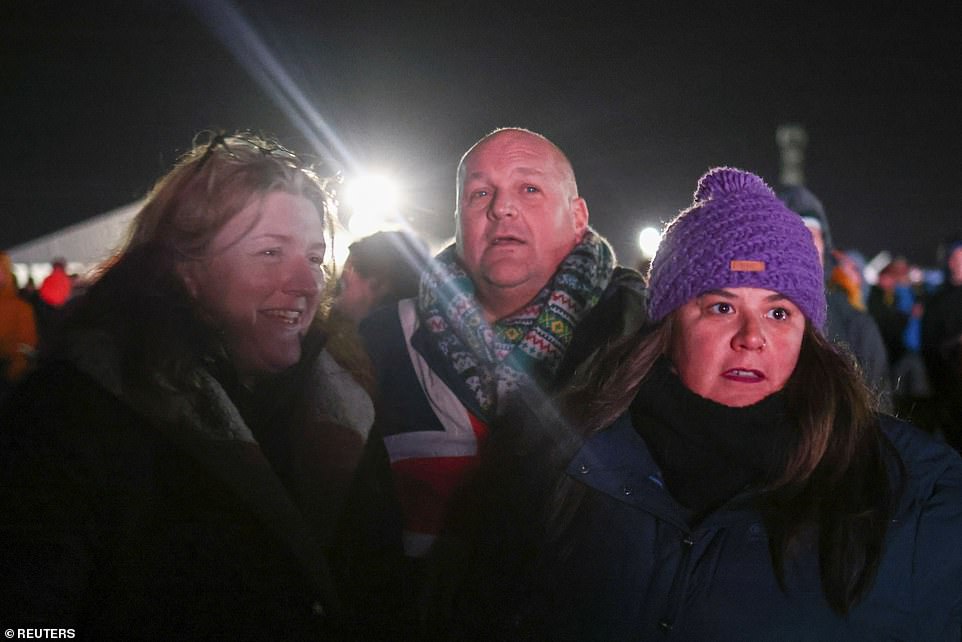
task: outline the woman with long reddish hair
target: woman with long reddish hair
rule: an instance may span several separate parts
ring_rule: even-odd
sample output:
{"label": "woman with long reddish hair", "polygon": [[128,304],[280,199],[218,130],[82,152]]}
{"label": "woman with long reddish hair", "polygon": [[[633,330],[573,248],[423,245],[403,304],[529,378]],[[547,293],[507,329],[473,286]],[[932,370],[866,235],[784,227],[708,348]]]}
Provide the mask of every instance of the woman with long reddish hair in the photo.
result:
{"label": "woman with long reddish hair", "polygon": [[320,639],[340,606],[326,561],[341,503],[374,415],[370,399],[329,356],[317,317],[325,290],[333,200],[326,181],[298,156],[273,141],[241,133],[200,141],[159,181],[133,223],[129,239],[75,306],[36,372],[11,394],[0,413],[0,619],[9,627],[70,629],[86,639]]}

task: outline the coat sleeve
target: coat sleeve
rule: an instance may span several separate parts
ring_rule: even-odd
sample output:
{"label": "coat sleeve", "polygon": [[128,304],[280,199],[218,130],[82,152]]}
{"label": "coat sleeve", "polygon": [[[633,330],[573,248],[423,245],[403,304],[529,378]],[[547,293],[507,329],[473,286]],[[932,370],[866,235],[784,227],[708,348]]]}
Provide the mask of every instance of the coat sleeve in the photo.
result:
{"label": "coat sleeve", "polygon": [[952,452],[953,460],[937,480],[930,495],[922,506],[918,524],[913,566],[915,609],[920,614],[919,631],[928,630],[932,636],[924,635],[924,639],[962,640],[962,544],[962,460]]}

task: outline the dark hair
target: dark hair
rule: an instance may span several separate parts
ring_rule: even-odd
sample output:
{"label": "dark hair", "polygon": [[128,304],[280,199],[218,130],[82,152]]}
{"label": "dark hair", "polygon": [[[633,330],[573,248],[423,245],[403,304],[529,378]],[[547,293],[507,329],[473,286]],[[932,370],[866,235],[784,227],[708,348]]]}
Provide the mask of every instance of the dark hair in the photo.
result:
{"label": "dark hair", "polygon": [[224,355],[216,329],[203,321],[201,313],[176,270],[177,256],[171,248],[158,243],[145,243],[118,255],[104,270],[83,296],[75,300],[68,310],[62,329],[49,349],[56,356],[65,351],[69,353],[81,346],[77,339],[90,332],[109,336],[111,348],[118,362],[121,387],[125,389],[159,389],[172,392],[192,389],[190,372],[198,363]]}
{"label": "dark hair", "polygon": [[428,246],[419,238],[405,231],[381,231],[353,242],[349,247],[349,256],[354,270],[366,279],[377,279],[385,289],[377,304],[384,305],[417,295],[421,273],[429,254]]}
{"label": "dark hair", "polygon": [[[862,380],[853,360],[840,353],[807,322],[796,367],[784,389],[789,416],[797,419],[798,438],[780,474],[760,495],[759,508],[769,534],[770,555],[780,584],[784,587],[785,562],[812,536],[816,541],[823,593],[833,609],[843,615],[869,591],[881,561],[882,545],[898,491],[888,473],[887,462],[895,461],[901,471],[901,461],[881,431],[876,410],[877,402]],[[630,404],[655,361],[669,350],[673,325],[672,315],[648,333],[632,337],[609,348],[578,383],[567,390],[558,400],[560,410],[580,434],[586,435],[609,426]],[[564,479],[558,489],[550,517],[561,531],[574,512],[572,505],[583,494]]]}

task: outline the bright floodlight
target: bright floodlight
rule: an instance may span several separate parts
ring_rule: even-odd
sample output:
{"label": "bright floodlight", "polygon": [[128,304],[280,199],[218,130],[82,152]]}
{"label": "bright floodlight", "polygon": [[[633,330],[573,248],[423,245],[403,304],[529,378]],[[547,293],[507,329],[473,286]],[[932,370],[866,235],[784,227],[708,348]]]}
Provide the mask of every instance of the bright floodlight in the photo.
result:
{"label": "bright floodlight", "polygon": [[358,177],[348,181],[344,193],[344,203],[351,213],[348,228],[357,239],[366,236],[380,230],[392,227],[392,221],[396,219],[398,207],[398,190],[394,181],[382,175],[371,175]]}
{"label": "bright floodlight", "polygon": [[660,243],[661,235],[657,229],[652,227],[646,227],[639,233],[639,246],[644,257],[651,258],[655,255],[657,249]]}

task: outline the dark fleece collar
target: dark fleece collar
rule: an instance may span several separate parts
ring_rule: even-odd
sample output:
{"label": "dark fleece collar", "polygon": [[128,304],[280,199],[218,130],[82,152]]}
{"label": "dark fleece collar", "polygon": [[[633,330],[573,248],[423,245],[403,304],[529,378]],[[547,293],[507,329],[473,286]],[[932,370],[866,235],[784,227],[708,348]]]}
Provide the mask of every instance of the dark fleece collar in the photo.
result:
{"label": "dark fleece collar", "polygon": [[782,469],[796,438],[796,430],[787,417],[783,392],[776,393],[748,407],[735,408],[722,405],[693,393],[679,380],[668,359],[658,360],[643,382],[630,408],[631,419],[639,435],[644,439],[660,469],[670,494],[698,517],[705,515],[750,486],[759,488],[774,480]]}

